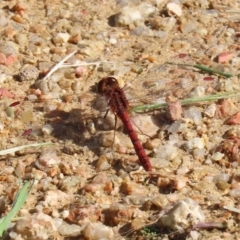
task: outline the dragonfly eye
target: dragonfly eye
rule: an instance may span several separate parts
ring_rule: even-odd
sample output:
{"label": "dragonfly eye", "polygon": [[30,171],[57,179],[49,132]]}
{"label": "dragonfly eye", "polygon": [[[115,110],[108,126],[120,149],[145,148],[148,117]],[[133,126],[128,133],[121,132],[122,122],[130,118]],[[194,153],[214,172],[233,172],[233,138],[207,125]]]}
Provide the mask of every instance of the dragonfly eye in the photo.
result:
{"label": "dragonfly eye", "polygon": [[106,83],[105,78],[101,80],[100,80],[97,85],[97,91],[99,94],[103,94],[106,87]]}
{"label": "dragonfly eye", "polygon": [[106,90],[111,88],[112,89],[119,87],[118,81],[113,77],[106,77],[99,81],[97,88],[97,90],[99,94],[103,94]]}

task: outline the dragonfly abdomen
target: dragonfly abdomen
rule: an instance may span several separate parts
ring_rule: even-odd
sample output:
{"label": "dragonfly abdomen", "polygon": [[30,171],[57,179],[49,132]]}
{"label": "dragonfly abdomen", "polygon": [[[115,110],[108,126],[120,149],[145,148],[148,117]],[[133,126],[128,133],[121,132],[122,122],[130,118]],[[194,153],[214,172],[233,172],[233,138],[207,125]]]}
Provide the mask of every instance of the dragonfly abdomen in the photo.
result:
{"label": "dragonfly abdomen", "polygon": [[152,171],[152,167],[149,158],[146,153],[137,135],[137,134],[133,128],[133,127],[128,114],[127,111],[119,111],[117,115],[122,120],[123,124],[125,127],[131,140],[137,155],[141,164],[147,172],[148,171]]}

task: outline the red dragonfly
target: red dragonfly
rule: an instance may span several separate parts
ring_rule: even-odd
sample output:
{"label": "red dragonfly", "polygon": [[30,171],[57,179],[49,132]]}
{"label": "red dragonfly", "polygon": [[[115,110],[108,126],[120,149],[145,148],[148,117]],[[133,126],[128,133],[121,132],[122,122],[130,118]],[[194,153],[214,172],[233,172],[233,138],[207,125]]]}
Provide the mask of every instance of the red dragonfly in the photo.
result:
{"label": "red dragonfly", "polygon": [[[128,133],[140,162],[146,171],[152,171],[152,167],[149,159],[136,133],[133,128],[128,112],[129,107],[129,103],[125,94],[122,88],[120,88],[118,81],[113,77],[106,77],[101,80],[98,84],[98,92],[106,97],[108,105],[112,111],[115,115],[115,122],[116,120],[116,116],[120,118]],[[191,73],[188,77],[186,73],[184,76],[182,71],[180,74],[183,80],[182,82],[180,78],[173,81],[168,78],[163,81],[159,83],[156,79],[157,79],[155,74],[156,70],[164,72],[164,67],[166,75],[166,66],[162,65],[161,67],[157,67],[157,69],[152,69],[145,78],[148,80],[140,79],[137,85],[141,85],[143,88],[148,89],[148,93],[145,96],[146,99],[150,100],[153,94],[156,102],[156,94],[161,95],[165,95],[167,100],[170,95],[170,99],[175,99],[175,95],[178,97],[182,97],[192,91],[192,94],[197,95],[199,90],[200,92],[204,91],[203,96],[205,93],[205,91],[213,91],[216,84],[213,77],[211,80],[211,83],[204,82],[204,77],[201,82],[197,82],[194,78],[189,81],[186,77],[191,78]],[[178,106],[178,101],[172,103],[174,106]],[[151,79],[151,71],[154,77]],[[169,109],[171,109],[171,105],[169,101]],[[200,84],[200,88],[196,90],[198,85],[198,88]],[[210,89],[206,90],[210,87]]]}
{"label": "red dragonfly", "polygon": [[[216,81],[204,81],[204,75],[198,72],[193,72],[188,69],[183,69],[177,66],[167,64],[163,64],[154,67],[139,77],[133,80],[127,88],[128,92],[122,89],[114,77],[106,77],[101,80],[98,85],[98,92],[106,97],[108,106],[115,115],[115,116],[120,118],[128,132],[130,138],[134,146],[137,155],[141,164],[146,171],[152,171],[152,167],[148,157],[145,152],[131,123],[128,112],[130,107],[138,106],[142,104],[150,104],[146,109],[151,109],[155,107],[151,104],[161,102],[169,95],[179,98],[185,98],[191,96],[197,96],[199,91],[203,95],[216,84]],[[130,99],[134,99],[134,105],[130,103]],[[135,85],[140,88],[136,92],[135,86]],[[39,94],[41,99],[43,99],[44,95]],[[88,88],[92,87],[92,82],[89,86],[85,86]],[[80,108],[79,101],[76,107]],[[95,97],[91,92],[91,98]],[[196,92],[195,90],[200,86],[200,87]],[[86,107],[86,101],[83,105]],[[46,83],[43,80],[41,83]],[[181,63],[183,61],[179,58]],[[83,116],[76,118],[78,119]],[[204,87],[204,92],[202,92]]]}
{"label": "red dragonfly", "polygon": [[[118,82],[115,78],[111,77],[106,77],[101,80],[98,84],[98,92],[106,97],[109,106],[112,111],[115,115],[116,116],[120,118],[126,129],[135,149],[135,150],[140,162],[146,171],[152,171],[152,167],[149,159],[140,141],[139,140],[137,135],[133,128],[128,112],[129,104],[124,92],[122,88],[119,87],[119,83]],[[115,121],[117,120],[115,117]]]}

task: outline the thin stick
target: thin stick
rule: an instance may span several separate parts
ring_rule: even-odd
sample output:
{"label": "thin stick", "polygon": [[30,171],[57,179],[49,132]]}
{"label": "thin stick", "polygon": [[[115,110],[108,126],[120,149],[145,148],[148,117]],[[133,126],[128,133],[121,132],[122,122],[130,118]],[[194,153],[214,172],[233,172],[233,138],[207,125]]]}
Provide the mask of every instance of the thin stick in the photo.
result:
{"label": "thin stick", "polygon": [[50,75],[60,68],[61,68],[64,62],[71,57],[78,51],[76,50],[74,51],[61,60],[61,61],[51,68],[51,69],[48,73],[43,79],[44,80],[49,77],[50,77]]}

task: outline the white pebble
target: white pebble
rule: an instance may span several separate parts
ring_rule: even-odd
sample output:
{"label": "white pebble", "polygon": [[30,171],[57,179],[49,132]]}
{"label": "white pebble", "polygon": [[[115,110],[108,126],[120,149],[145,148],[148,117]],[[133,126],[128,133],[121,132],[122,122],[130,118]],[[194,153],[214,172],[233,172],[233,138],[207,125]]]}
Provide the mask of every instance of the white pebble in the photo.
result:
{"label": "white pebble", "polygon": [[53,221],[54,219],[54,224],[57,228],[62,225],[63,219],[59,218],[54,218]]}
{"label": "white pebble", "polygon": [[3,73],[1,73],[0,78],[0,84],[2,84],[8,80],[10,80],[9,76]]}
{"label": "white pebble", "polygon": [[142,36],[152,36],[154,35],[152,30],[149,28],[145,26],[139,26],[137,27],[131,31],[131,35]]}
{"label": "white pebble", "polygon": [[235,28],[229,28],[226,30],[226,34],[229,36],[233,35],[237,32],[233,29]]}
{"label": "white pebble", "polygon": [[61,160],[59,159],[55,150],[56,149],[47,149],[43,151],[40,156],[35,162],[36,166],[41,170],[43,170],[47,167],[51,167],[60,163]]}
{"label": "white pebble", "polygon": [[38,212],[42,212],[43,208],[43,206],[42,205],[38,205],[35,207]]}
{"label": "white pebble", "polygon": [[231,61],[231,65],[234,66],[239,66],[240,64],[240,57],[234,56]]}
{"label": "white pebble", "polygon": [[32,101],[36,101],[38,98],[36,95],[32,94],[31,94],[27,96],[28,100]]}
{"label": "white pebble", "polygon": [[206,109],[204,113],[205,115],[211,118],[215,116],[216,110],[217,109],[216,104],[213,104],[209,105]]}
{"label": "white pebble", "polygon": [[204,148],[200,149],[194,149],[193,153],[194,157],[200,159],[204,159],[205,154],[206,152]]}
{"label": "white pebble", "polygon": [[239,198],[240,198],[240,187],[237,188],[232,190],[229,192],[229,194],[230,196],[236,199]]}
{"label": "white pebble", "polygon": [[5,11],[1,10],[0,13],[0,26],[3,27],[7,25],[10,19],[4,15],[6,14]]}
{"label": "white pebble", "polygon": [[47,124],[42,127],[42,132],[45,134],[50,135],[53,131],[53,127],[49,124]]}
{"label": "white pebble", "polygon": [[191,91],[190,96],[195,97],[200,97],[205,95],[206,90],[204,86],[199,86],[195,88]]}
{"label": "white pebble", "polygon": [[112,228],[109,227],[104,225],[100,222],[95,222],[97,223],[88,223],[84,229],[83,232],[84,237],[88,239],[95,240],[103,239],[106,240],[110,240],[114,239],[114,234]]}
{"label": "white pebble", "polygon": [[200,236],[200,233],[197,231],[190,231],[189,235],[191,236],[192,240],[198,240]]}
{"label": "white pebble", "polygon": [[190,171],[191,170],[187,167],[181,167],[177,169],[176,174],[179,175],[184,175]]}
{"label": "white pebble", "polygon": [[200,109],[199,109],[195,107],[192,107],[184,111],[184,118],[189,118],[193,120],[195,124],[199,124],[202,120],[202,117]]}
{"label": "white pebble", "polygon": [[44,105],[44,112],[49,112],[53,111],[57,109],[57,105],[55,104],[48,104]]}
{"label": "white pebble", "polygon": [[56,190],[50,190],[46,192],[44,196],[44,205],[47,206],[54,208],[57,207],[61,208],[62,207],[65,205],[70,203],[71,201],[72,196],[68,193],[62,192],[64,191]]}
{"label": "white pebble", "polygon": [[210,160],[209,158],[205,160],[204,163],[206,165],[212,165],[212,163],[211,158]]}
{"label": "white pebble", "polygon": [[[165,213],[160,219],[159,222],[160,220],[161,225],[171,228],[173,230],[181,230],[185,229],[191,225],[196,223],[198,222],[202,222],[206,219],[202,212],[199,205],[193,200],[189,198],[186,199],[177,202],[167,211]],[[191,216],[190,218],[187,216]]]}
{"label": "white pebble", "polygon": [[143,18],[139,10],[136,9],[128,6],[127,6],[122,9],[122,13],[121,13],[116,16],[116,20],[115,20],[117,25],[128,26],[132,25],[133,24],[138,25],[138,21],[139,22],[143,21]]}
{"label": "white pebble", "polygon": [[61,217],[64,219],[68,217],[69,215],[69,210],[65,210],[61,212]]}
{"label": "white pebble", "polygon": [[213,182],[216,183],[220,181],[228,182],[230,179],[230,175],[228,174],[219,174],[215,176],[214,175]]}
{"label": "white pebble", "polygon": [[213,161],[217,161],[221,160],[224,156],[224,154],[219,152],[215,152],[211,157],[211,158]]}
{"label": "white pebble", "polygon": [[167,4],[167,8],[168,12],[173,14],[179,17],[182,15],[182,10],[180,6],[177,4],[172,2]]}
{"label": "white pebble", "polygon": [[138,6],[138,8],[144,18],[148,18],[147,17],[154,14],[157,10],[158,9],[153,6],[147,3],[143,2]]}
{"label": "white pebble", "polygon": [[110,43],[113,45],[117,44],[117,39],[115,38],[110,38],[109,40],[109,44]]}
{"label": "white pebble", "polygon": [[[119,64],[116,68],[116,70],[114,72],[114,76],[118,77],[122,77],[123,76],[127,73],[131,71],[131,67],[125,66]],[[122,85],[121,87],[123,87]],[[119,83],[119,80],[118,81]]]}
{"label": "white pebble", "polygon": [[4,128],[4,125],[1,121],[0,123],[0,130],[1,132]]}
{"label": "white pebble", "polygon": [[168,143],[168,144],[163,146],[159,146],[157,150],[156,151],[156,158],[160,159],[171,160],[178,156],[178,150],[177,146],[173,145],[175,144]]}
{"label": "white pebble", "polygon": [[233,168],[237,168],[239,165],[239,163],[238,162],[235,162],[231,163],[231,164]]}
{"label": "white pebble", "polygon": [[126,6],[122,8],[122,12],[116,16],[115,20],[117,25],[126,26],[136,25],[135,26],[143,25],[144,20],[149,16],[153,14],[157,11],[157,8],[147,3],[144,3],[144,2],[139,5],[135,7],[127,6]]}
{"label": "white pebble", "polygon": [[158,30],[160,31],[155,31],[154,34],[154,36],[158,38],[162,38],[167,37],[167,32],[163,31],[162,31]]}
{"label": "white pebble", "polygon": [[59,226],[58,231],[60,234],[61,235],[65,237],[65,239],[68,238],[76,237],[75,238],[80,235],[81,235],[81,233],[84,227],[84,225],[82,226],[81,224],[81,226],[74,224],[70,224],[64,221],[61,222],[63,223]]}
{"label": "white pebble", "polygon": [[163,19],[161,24],[163,28],[162,30],[167,31],[165,32],[169,32],[175,27],[177,20],[175,17],[167,17]]}
{"label": "white pebble", "polygon": [[7,175],[9,175],[13,173],[14,171],[14,167],[10,166],[6,166],[5,168],[4,166],[4,173]]}
{"label": "white pebble", "polygon": [[19,238],[19,234],[13,231],[10,231],[9,235],[11,238],[12,239],[18,239]]}
{"label": "white pebble", "polygon": [[68,41],[70,37],[71,36],[67,33],[58,33],[53,37],[53,41],[55,44],[59,44],[68,42]]}
{"label": "white pebble", "polygon": [[51,217],[58,218],[60,214],[59,214],[57,210],[53,210],[51,215],[53,216]]}
{"label": "white pebble", "polygon": [[195,148],[199,149],[203,149],[205,147],[205,143],[203,138],[196,137],[186,142],[186,144],[185,144],[188,149],[195,149]]}

